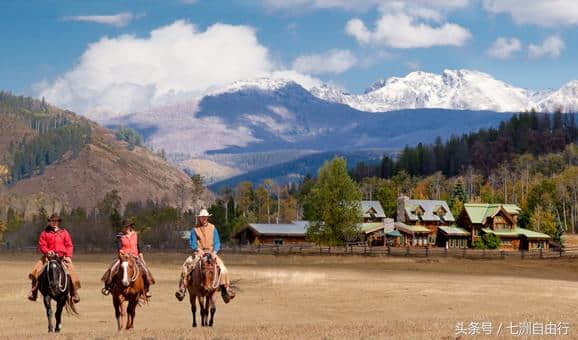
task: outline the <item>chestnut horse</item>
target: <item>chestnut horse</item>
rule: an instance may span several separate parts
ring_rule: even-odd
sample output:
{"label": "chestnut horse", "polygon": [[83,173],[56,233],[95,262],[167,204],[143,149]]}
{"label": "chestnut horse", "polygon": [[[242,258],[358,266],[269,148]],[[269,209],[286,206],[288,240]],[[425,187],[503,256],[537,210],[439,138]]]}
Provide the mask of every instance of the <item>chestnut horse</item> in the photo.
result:
{"label": "chestnut horse", "polygon": [[[197,263],[193,271],[189,274],[188,289],[191,306],[191,310],[193,319],[193,327],[197,327],[196,318],[196,303],[197,297],[200,308],[201,326],[213,326],[214,315],[216,311],[215,298],[215,293],[219,287],[220,275],[220,269],[218,268],[216,259],[209,254],[205,254]],[[210,320],[209,317],[209,309],[210,311]]]}
{"label": "chestnut horse", "polygon": [[[62,262],[62,258],[55,255],[47,256],[47,261],[45,267],[38,280],[38,288],[42,295],[48,321],[48,332],[60,332],[62,327],[61,317],[63,309],[66,308],[67,312],[78,316],[78,314],[72,301],[71,291],[72,281],[66,271]],[[54,328],[52,322],[52,300],[55,300],[57,304],[56,308],[55,317],[56,323]]]}
{"label": "chestnut horse", "polygon": [[[136,308],[140,301],[147,302],[144,286],[144,280],[143,275],[134,257],[127,253],[119,253],[120,267],[113,278],[113,286],[111,291],[117,324],[119,332],[124,326],[127,330],[133,328]],[[125,309],[126,302],[129,305]],[[126,317],[126,326],[125,324]]]}

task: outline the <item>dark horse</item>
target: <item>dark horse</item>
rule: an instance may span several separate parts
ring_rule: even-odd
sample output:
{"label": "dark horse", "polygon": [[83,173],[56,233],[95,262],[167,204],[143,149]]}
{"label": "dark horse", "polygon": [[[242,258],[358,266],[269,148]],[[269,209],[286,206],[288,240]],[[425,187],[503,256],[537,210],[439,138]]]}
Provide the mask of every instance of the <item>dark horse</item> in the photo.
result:
{"label": "dark horse", "polygon": [[[113,302],[118,329],[120,331],[124,326],[127,330],[133,328],[136,309],[140,301],[147,302],[145,292],[144,277],[134,257],[127,253],[119,253],[120,267],[113,279],[113,287],[111,293],[113,298]],[[129,303],[125,310],[125,302]],[[127,316],[126,325],[124,320]]]}
{"label": "dark horse", "polygon": [[[60,332],[62,328],[61,318],[63,309],[66,308],[67,312],[78,315],[72,300],[71,287],[73,283],[70,277],[66,272],[62,263],[62,259],[55,255],[47,256],[47,262],[43,271],[39,278],[38,288],[43,296],[43,300],[46,311],[48,322],[48,332]],[[52,308],[51,303],[54,299],[57,304],[55,316],[56,324],[53,329],[52,316]]]}
{"label": "dark horse", "polygon": [[[216,259],[209,254],[205,254],[197,263],[190,275],[188,282],[188,288],[193,319],[193,327],[197,327],[196,318],[196,299],[198,298],[200,308],[201,326],[213,326],[214,315],[216,311],[215,300],[214,296],[216,291],[219,286],[220,276],[220,269],[218,268]],[[210,320],[209,317],[209,309],[210,311]]]}

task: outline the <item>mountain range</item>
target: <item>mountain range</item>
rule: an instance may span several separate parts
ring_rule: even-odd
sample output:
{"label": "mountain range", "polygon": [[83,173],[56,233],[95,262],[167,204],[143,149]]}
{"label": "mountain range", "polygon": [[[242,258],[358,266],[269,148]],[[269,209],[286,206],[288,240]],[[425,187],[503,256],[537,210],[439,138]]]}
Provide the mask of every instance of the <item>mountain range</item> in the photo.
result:
{"label": "mountain range", "polygon": [[487,110],[499,112],[518,112],[535,109],[540,112],[552,112],[558,110],[565,112],[578,112],[578,81],[574,80],[569,82],[557,90],[530,90],[517,87],[496,79],[486,73],[470,70],[444,70],[441,75],[419,71],[411,73],[404,77],[394,77],[384,80],[378,80],[367,89],[363,94],[355,95],[342,91],[338,88],[327,85],[312,88],[311,93],[320,98],[333,102],[342,103],[362,111],[373,112],[380,112],[415,108],[435,108],[481,110]]}
{"label": "mountain range", "polygon": [[551,112],[560,109],[565,112],[578,111],[578,81],[570,82],[557,90],[527,90],[510,85],[482,72],[469,70],[446,70],[440,75],[423,72],[413,72],[404,77],[395,77],[375,82],[362,94],[350,94],[327,84],[315,87],[305,87],[291,80],[268,78],[261,78],[238,81],[219,88],[212,89],[186,102],[115,117],[101,122],[110,127],[129,126],[139,131],[152,148],[165,150],[173,161],[190,172],[203,174],[211,183],[252,171],[294,160],[320,152],[351,152],[357,150],[380,150],[384,153],[392,152],[406,145],[431,142],[438,136],[446,138],[452,135],[497,125],[502,120],[509,119],[512,113],[534,109],[538,111]]}

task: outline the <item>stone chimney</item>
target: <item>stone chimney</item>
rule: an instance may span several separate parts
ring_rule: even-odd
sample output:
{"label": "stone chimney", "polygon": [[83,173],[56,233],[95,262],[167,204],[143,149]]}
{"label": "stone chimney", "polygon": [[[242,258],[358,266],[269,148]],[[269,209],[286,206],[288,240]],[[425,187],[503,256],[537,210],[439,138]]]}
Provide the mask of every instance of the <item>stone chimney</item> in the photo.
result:
{"label": "stone chimney", "polygon": [[410,198],[404,195],[400,195],[397,200],[397,221],[400,222],[405,223],[406,221],[405,207],[407,202]]}

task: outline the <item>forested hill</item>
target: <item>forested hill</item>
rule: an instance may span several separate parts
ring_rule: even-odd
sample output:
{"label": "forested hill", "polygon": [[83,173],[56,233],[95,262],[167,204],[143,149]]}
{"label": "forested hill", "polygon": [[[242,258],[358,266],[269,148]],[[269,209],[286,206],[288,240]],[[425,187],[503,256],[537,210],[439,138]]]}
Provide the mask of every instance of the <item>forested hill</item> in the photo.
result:
{"label": "forested hill", "polygon": [[144,148],[119,140],[115,133],[71,112],[54,107],[43,101],[27,97],[15,96],[7,92],[0,92],[0,218],[8,206],[30,216],[43,206],[49,211],[53,209],[83,207],[91,210],[109,191],[117,190],[124,203],[132,201],[163,200],[168,202],[175,201],[175,185],[189,182],[188,176],[176,167]]}
{"label": "forested hill", "polygon": [[578,142],[578,114],[540,114],[532,112],[514,115],[510,120],[501,122],[498,128],[482,129],[477,132],[450,137],[445,143],[438,137],[435,143],[426,145],[421,143],[414,147],[405,147],[396,160],[385,155],[379,166],[358,163],[352,173],[355,178],[373,177],[389,178],[402,170],[413,176],[426,176],[440,171],[446,176],[450,177],[458,175],[471,167],[486,176],[501,164],[513,161],[518,155],[531,154],[535,156],[563,151],[567,144]]}

